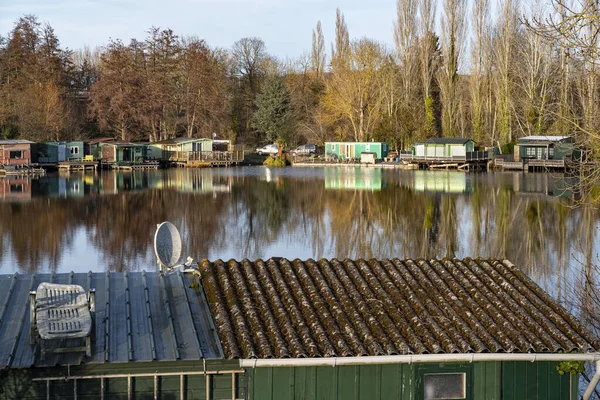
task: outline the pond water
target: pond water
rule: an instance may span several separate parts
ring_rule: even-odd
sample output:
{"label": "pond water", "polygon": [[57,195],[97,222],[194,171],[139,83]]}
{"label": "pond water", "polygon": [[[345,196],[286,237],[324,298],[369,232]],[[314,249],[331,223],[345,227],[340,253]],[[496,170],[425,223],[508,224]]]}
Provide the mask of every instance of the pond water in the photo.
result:
{"label": "pond water", "polygon": [[486,173],[474,174],[452,171],[406,171],[390,169],[345,167],[268,169],[264,167],[206,169],[178,169],[151,171],[54,174],[38,179],[23,178],[0,179],[0,273],[39,272],[153,270],[157,269],[152,242],[156,224],[168,219],[180,229],[184,244],[183,254],[198,259],[250,259],[275,257],[298,258],[425,258],[451,256],[508,258],[559,299],[582,283],[585,269],[597,263],[599,214],[596,208],[573,208],[572,179],[562,175],[534,173]]}

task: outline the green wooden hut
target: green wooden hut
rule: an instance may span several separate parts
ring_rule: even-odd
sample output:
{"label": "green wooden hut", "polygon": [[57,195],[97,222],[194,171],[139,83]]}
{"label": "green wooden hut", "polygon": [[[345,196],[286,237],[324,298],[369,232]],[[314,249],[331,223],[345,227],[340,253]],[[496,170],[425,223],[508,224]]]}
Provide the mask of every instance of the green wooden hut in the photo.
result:
{"label": "green wooden hut", "polygon": [[166,160],[187,160],[190,153],[199,152],[213,152],[213,139],[203,138],[175,138],[156,142],[152,146],[156,148],[160,148],[162,151],[162,158]]}
{"label": "green wooden hut", "polygon": [[84,142],[84,149],[85,155],[89,155],[93,156],[94,160],[98,160],[102,159],[102,148],[103,144],[108,143],[114,143],[118,141],[114,138],[110,137],[106,137],[102,138],[96,138],[88,140]]}
{"label": "green wooden hut", "polygon": [[101,160],[106,163],[141,163],[147,159],[148,149],[148,145],[143,143],[119,142],[112,143],[101,143]]}
{"label": "green wooden hut", "polygon": [[48,141],[37,145],[38,155],[38,162],[42,164],[55,164],[59,162],[81,160],[85,154],[83,141]]}
{"label": "green wooden hut", "polygon": [[375,153],[378,160],[381,160],[389,154],[389,144],[384,142],[325,142],[325,155],[328,157],[334,157],[338,159],[360,159],[360,155],[365,152]]}
{"label": "green wooden hut", "polygon": [[430,138],[423,142],[413,144],[414,155],[418,157],[466,157],[467,153],[474,152],[474,140],[467,138]]}
{"label": "green wooden hut", "polygon": [[528,136],[519,139],[514,152],[515,161],[519,161],[525,159],[554,160],[564,160],[565,158],[578,159],[581,157],[581,150],[575,143],[573,137],[567,136]]}
{"label": "green wooden hut", "polygon": [[[152,398],[281,400],[290,399],[500,399],[578,399],[578,375],[558,374],[563,361],[600,361],[600,341],[509,261],[490,259],[396,260],[292,260],[274,258],[263,261],[203,261],[196,272],[172,271],[164,274],[145,272],[0,275],[0,397],[25,399]],[[42,355],[30,339],[30,293],[42,282],[80,285],[85,291],[95,290],[90,354],[64,350],[69,341],[45,345],[49,350],[61,346],[63,352]]]}
{"label": "green wooden hut", "polygon": [[204,286],[226,359],[240,359],[240,365],[247,371],[248,399],[273,400],[298,399],[487,399],[578,399],[578,375],[559,374],[557,367],[564,360],[600,360],[600,341],[510,262],[497,260],[362,260],[301,260],[270,259],[240,262],[206,261],[200,266]]}
{"label": "green wooden hut", "polygon": [[[225,360],[214,323],[197,277],[193,274],[177,272],[162,275],[156,272],[102,273],[81,273],[0,275],[0,385],[0,399],[138,399],[142,398],[185,399],[238,399],[247,397],[244,373],[237,360]],[[43,358],[38,346],[30,343],[29,292],[36,289],[41,282],[80,285],[85,291],[95,289],[95,307],[92,313],[91,357],[80,351],[67,351],[73,340],[48,342],[44,345],[50,350],[61,347],[62,353],[47,353]]]}

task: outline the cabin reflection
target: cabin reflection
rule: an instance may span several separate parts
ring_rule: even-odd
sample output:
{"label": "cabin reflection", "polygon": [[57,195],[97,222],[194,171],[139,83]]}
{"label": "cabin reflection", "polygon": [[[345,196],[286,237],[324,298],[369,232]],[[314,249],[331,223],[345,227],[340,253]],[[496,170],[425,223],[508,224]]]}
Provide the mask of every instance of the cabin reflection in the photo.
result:
{"label": "cabin reflection", "polygon": [[453,193],[469,193],[473,192],[473,180],[469,179],[469,175],[463,172],[455,171],[431,171],[420,170],[414,171],[413,178],[413,187],[416,192]]}
{"label": "cabin reflection", "polygon": [[566,198],[572,198],[574,195],[574,188],[577,182],[576,178],[570,177],[563,174],[535,173],[515,173],[512,178],[514,191],[523,195],[542,196]]}
{"label": "cabin reflection", "polygon": [[27,177],[10,177],[0,178],[0,199],[3,201],[17,202],[31,200],[32,192],[32,180]]}
{"label": "cabin reflection", "polygon": [[176,169],[175,173],[166,175],[162,181],[163,189],[169,189],[184,193],[206,194],[215,193],[230,193],[232,184],[231,177],[216,173],[212,170]]}
{"label": "cabin reflection", "polygon": [[348,190],[371,191],[380,191],[385,187],[382,176],[382,170],[379,168],[372,168],[357,167],[353,168],[327,168],[324,170],[325,184],[325,189],[332,190]]}
{"label": "cabin reflection", "polygon": [[171,190],[183,193],[208,194],[213,193],[229,193],[233,184],[231,176],[215,173],[211,170],[178,169],[166,174],[154,174],[147,171],[135,171],[119,173],[109,172],[98,174],[91,174],[77,173],[49,175],[35,179],[24,177],[9,177],[0,179],[0,201],[20,201],[34,197],[65,198],[79,198],[93,194],[106,195],[137,191],[152,190]]}

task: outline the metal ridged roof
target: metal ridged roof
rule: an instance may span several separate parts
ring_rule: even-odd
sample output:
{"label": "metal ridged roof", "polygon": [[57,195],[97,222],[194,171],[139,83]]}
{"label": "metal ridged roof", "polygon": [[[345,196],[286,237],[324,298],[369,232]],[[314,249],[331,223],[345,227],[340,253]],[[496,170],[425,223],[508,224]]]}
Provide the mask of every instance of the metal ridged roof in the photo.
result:
{"label": "metal ridged roof", "polygon": [[530,352],[537,353],[581,351],[592,352],[600,349],[600,342],[554,300],[508,261],[486,260],[353,260],[290,261],[283,259],[264,261],[204,261],[201,267],[203,283],[217,327],[226,358],[287,358],[441,353]]}
{"label": "metal ridged roof", "polygon": [[0,145],[6,145],[25,144],[34,144],[35,142],[27,140],[20,140],[16,139],[14,140],[0,140]]}
{"label": "metal ridged roof", "polygon": [[544,142],[558,142],[573,138],[570,136],[528,136],[517,139],[521,142],[526,142],[530,141],[537,142],[537,141]]}
{"label": "metal ridged roof", "polygon": [[430,138],[425,141],[420,143],[429,144],[465,144],[473,140],[469,138]]}
{"label": "metal ridged roof", "polygon": [[[215,359],[223,358],[221,347],[204,294],[194,275],[175,272],[162,275],[154,272],[106,273],[90,273],[0,275],[0,368],[20,368],[98,363]],[[47,354],[43,362],[29,341],[29,291],[36,289],[40,282],[48,282],[81,285],[86,291],[93,287],[96,291],[96,311],[94,320],[92,342],[92,357],[88,359],[83,353]]]}

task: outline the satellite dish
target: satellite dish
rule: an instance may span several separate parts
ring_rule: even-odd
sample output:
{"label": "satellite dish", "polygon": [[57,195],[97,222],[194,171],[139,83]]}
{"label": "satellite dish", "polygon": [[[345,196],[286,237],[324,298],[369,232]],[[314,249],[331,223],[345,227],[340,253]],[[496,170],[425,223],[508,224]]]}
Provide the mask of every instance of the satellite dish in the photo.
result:
{"label": "satellite dish", "polygon": [[167,221],[158,225],[154,238],[154,249],[161,272],[163,267],[170,269],[176,265],[179,261],[181,256],[182,244],[179,232],[175,226]]}
{"label": "satellite dish", "polygon": [[212,134],[213,138],[216,138],[217,135],[214,131]]}

